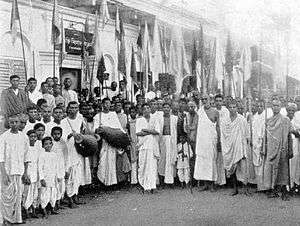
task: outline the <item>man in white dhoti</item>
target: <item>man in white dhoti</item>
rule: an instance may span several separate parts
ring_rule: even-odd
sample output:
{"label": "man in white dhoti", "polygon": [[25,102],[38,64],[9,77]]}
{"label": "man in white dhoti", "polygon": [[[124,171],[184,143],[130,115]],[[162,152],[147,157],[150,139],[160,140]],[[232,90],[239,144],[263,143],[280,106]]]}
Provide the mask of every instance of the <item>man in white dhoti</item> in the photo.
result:
{"label": "man in white dhoti", "polygon": [[224,126],[224,122],[230,120],[229,113],[228,109],[224,106],[224,100],[222,95],[218,94],[215,97],[215,107],[219,114],[219,125],[220,129],[221,147],[221,151],[218,151],[217,154],[217,170],[218,178],[215,184],[222,185],[226,184],[226,180],[224,167],[223,158],[222,152],[224,144],[223,143],[224,136],[223,134]]}
{"label": "man in white dhoti", "polygon": [[177,116],[171,115],[171,107],[169,103],[165,102],[163,105],[163,113],[164,111],[163,117],[162,124],[160,124],[160,130],[157,132],[161,132],[160,141],[159,140],[160,150],[160,158],[158,164],[158,171],[160,178],[160,183],[173,184],[174,182],[174,178],[176,175],[176,169],[175,165],[177,154]]}
{"label": "man in white dhoti", "polygon": [[[116,158],[117,152],[122,153],[122,149],[119,149],[112,146],[104,139],[102,141],[102,147],[100,152],[98,168],[97,176],[102,183],[107,186],[117,184],[116,165]],[[116,112],[110,111],[111,102],[107,97],[102,100],[103,111],[97,114],[94,118],[94,124],[95,128],[94,128],[96,132],[101,132],[103,129],[103,127],[108,127],[121,130],[121,131],[125,132],[122,127],[117,116]]]}
{"label": "man in white dhoti", "polygon": [[198,111],[198,123],[197,127],[196,150],[196,156],[194,174],[194,179],[199,180],[197,181],[203,180],[205,185],[201,190],[205,190],[209,189],[209,183],[211,186],[211,190],[214,190],[214,182],[217,181],[218,176],[217,173],[217,144],[220,143],[219,117],[219,115],[217,111],[211,107],[208,94],[202,97],[202,105]]}
{"label": "man in white dhoti", "polygon": [[83,116],[78,113],[79,108],[78,103],[73,101],[74,102],[69,102],[67,109],[68,116],[61,121],[61,127],[63,131],[62,139],[66,141],[68,150],[68,159],[66,167],[68,173],[66,183],[66,193],[69,200],[69,208],[77,207],[73,204],[83,204],[78,201],[78,194],[79,186],[86,185],[91,183],[91,175],[89,159],[84,157],[77,152],[75,146],[74,135],[81,133],[82,128],[83,124]]}
{"label": "man in white dhoti", "polygon": [[265,132],[265,121],[264,106],[264,102],[262,101],[258,101],[257,106],[257,110],[256,114],[253,115],[252,124],[252,142],[253,146],[252,159],[254,167],[255,175],[255,181],[258,187],[260,186],[262,182],[263,170],[263,157],[262,152],[263,144],[263,140]]}
{"label": "man in white dhoti", "polygon": [[160,126],[157,120],[154,119],[150,113],[150,106],[147,104],[143,104],[143,117],[138,118],[136,122],[136,134],[138,137],[138,148],[139,152],[138,163],[138,179],[139,183],[143,188],[145,190],[151,190],[152,193],[154,188],[156,190],[157,168],[157,160],[159,157],[159,148],[157,136],[159,135]]}
{"label": "man in white dhoti", "polygon": [[[116,165],[117,179],[118,183],[123,182],[122,184],[126,184],[129,180],[129,174],[131,170],[131,165],[128,157],[127,150],[123,150],[122,153],[117,153],[116,161]],[[126,114],[129,114],[129,110],[125,109],[127,110],[122,111],[122,104],[121,102],[117,102],[116,104],[115,102],[115,111],[117,114],[120,123],[124,131],[128,134],[128,124],[129,116]],[[128,106],[128,103],[127,103],[123,105],[125,106],[123,107]]]}
{"label": "man in white dhoti", "polygon": [[137,169],[138,165],[137,164],[138,160],[138,156],[137,145],[138,141],[136,133],[136,128],[137,114],[137,110],[135,107],[131,107],[130,109],[129,128],[129,132],[131,140],[130,148],[131,170],[131,184],[137,184],[138,182],[137,173]]}
{"label": "man in white dhoti", "polygon": [[296,187],[300,185],[300,163],[299,150],[300,146],[299,144],[300,132],[299,134],[300,128],[300,113],[298,110],[296,113],[297,107],[297,105],[293,103],[288,103],[287,108],[287,115],[291,122],[293,127],[293,130],[291,136],[293,148],[293,156],[290,160],[290,186],[294,191]]}
{"label": "man in white dhoti", "polygon": [[30,180],[27,173],[29,160],[28,155],[28,151],[29,145],[27,136],[23,133],[18,131],[20,121],[18,116],[10,116],[8,119],[10,130],[3,133],[0,137],[0,158],[1,186],[0,209],[3,218],[5,223],[11,224],[18,223],[23,223],[22,219],[21,210],[21,202],[23,189],[22,180],[24,184],[30,184]]}
{"label": "man in white dhoti", "polygon": [[246,160],[247,152],[248,127],[246,119],[241,115],[237,113],[237,104],[235,100],[232,100],[229,104],[230,120],[224,123],[224,127],[223,134],[224,136],[222,154],[223,154],[224,166],[228,177],[233,176],[233,182],[234,190],[232,194],[233,195],[239,194],[238,193],[237,181],[242,181],[245,185],[247,182],[247,164]]}

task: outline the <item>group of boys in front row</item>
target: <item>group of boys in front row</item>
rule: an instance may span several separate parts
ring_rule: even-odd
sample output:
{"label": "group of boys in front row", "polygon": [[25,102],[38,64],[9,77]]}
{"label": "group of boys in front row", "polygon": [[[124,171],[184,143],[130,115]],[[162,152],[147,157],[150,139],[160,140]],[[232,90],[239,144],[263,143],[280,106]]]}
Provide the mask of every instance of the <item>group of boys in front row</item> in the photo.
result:
{"label": "group of boys in front row", "polygon": [[[1,200],[0,205],[4,220],[11,223],[23,223],[21,212],[23,206],[28,217],[29,211],[33,217],[37,217],[36,209],[40,206],[45,217],[49,212],[57,215],[61,199],[67,199],[70,209],[80,203],[77,195],[80,186],[91,184],[95,178],[108,187],[128,180],[133,184],[139,183],[144,190],[153,192],[159,183],[173,185],[176,174],[182,185],[191,183],[192,179],[204,182],[202,190],[215,189],[215,185],[226,185],[226,177],[232,177],[234,188],[232,195],[238,194],[237,182],[257,184],[258,190],[269,191],[269,197],[278,197],[278,188],[281,189],[283,201],[288,199],[286,187],[290,182],[290,171],[292,167],[294,182],[298,184],[300,177],[300,161],[298,157],[298,141],[300,125],[295,114],[295,104],[289,104],[286,109],[288,117],[281,115],[281,101],[275,98],[272,102],[272,114],[264,112],[264,103],[260,100],[255,108],[245,116],[238,113],[239,102],[232,99],[224,106],[222,95],[216,95],[213,99],[207,95],[203,95],[199,105],[192,99],[188,101],[184,99],[176,100],[156,98],[146,102],[139,100],[136,106],[118,101],[114,103],[114,110],[111,106],[111,99],[103,98],[100,112],[96,112],[92,105],[84,103],[80,105],[75,101],[69,101],[66,112],[60,107],[54,107],[52,111],[47,105],[41,106],[42,120],[38,121],[37,107],[32,106],[27,109],[27,115],[13,115],[8,118],[9,130],[0,135]],[[101,133],[104,127],[118,129],[129,135],[132,144],[126,149],[116,148],[104,139],[99,152],[90,157],[84,157],[77,152],[75,145],[78,134],[86,134]],[[290,166],[290,160],[294,163]]]}

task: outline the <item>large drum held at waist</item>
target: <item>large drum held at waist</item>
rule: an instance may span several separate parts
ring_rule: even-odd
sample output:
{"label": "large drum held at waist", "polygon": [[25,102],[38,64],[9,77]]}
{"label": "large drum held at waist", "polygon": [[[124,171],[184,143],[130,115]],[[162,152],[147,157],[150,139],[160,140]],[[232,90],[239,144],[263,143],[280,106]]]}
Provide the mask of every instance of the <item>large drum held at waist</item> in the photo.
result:
{"label": "large drum held at waist", "polygon": [[88,135],[76,134],[74,138],[75,138],[75,147],[78,153],[84,157],[86,157],[93,156],[98,150],[98,142],[100,138],[97,134],[95,135]]}
{"label": "large drum held at waist", "polygon": [[116,148],[126,149],[129,144],[130,146],[130,140],[127,134],[122,131],[119,129],[112,128],[108,127],[102,127],[103,130],[101,132],[96,130],[97,134],[99,134],[101,138],[105,139],[110,145]]}

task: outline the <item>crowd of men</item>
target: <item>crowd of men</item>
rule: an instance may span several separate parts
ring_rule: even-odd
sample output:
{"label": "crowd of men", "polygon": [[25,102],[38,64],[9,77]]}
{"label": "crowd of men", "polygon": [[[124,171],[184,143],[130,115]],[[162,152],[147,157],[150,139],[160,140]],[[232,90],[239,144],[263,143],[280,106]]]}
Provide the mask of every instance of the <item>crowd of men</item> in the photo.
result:
{"label": "crowd of men", "polygon": [[[229,182],[233,187],[232,196],[239,193],[238,186],[243,185],[247,194],[249,185],[255,185],[258,191],[266,192],[269,197],[279,197],[280,193],[283,200],[288,200],[290,192],[296,192],[300,183],[299,133],[300,129],[300,98],[287,102],[275,95],[266,103],[262,100],[253,100],[249,98],[242,100],[220,95],[205,95],[195,91],[187,95],[178,96],[161,94],[158,87],[144,95],[138,94],[134,102],[129,102],[121,91],[111,90],[107,96],[91,98],[86,90],[78,94],[70,88],[73,82],[67,77],[63,82],[63,88],[57,78],[48,78],[38,89],[36,79],[30,78],[25,90],[19,88],[20,77],[14,75],[10,77],[11,87],[3,91],[1,96],[2,112],[7,130],[0,136],[1,195],[0,204],[3,218],[6,223],[23,223],[25,217],[38,217],[40,213],[45,217],[50,213],[56,215],[64,202],[72,209],[82,204],[78,198],[79,188],[95,184],[101,184],[106,187],[117,189],[121,186],[138,185],[145,191],[152,193],[157,188],[173,187],[175,183],[183,186],[197,186],[199,190],[209,190],[213,191]],[[130,145],[125,148],[118,148],[102,137],[99,143],[99,150],[87,158],[80,154],[75,147],[80,134],[102,134],[105,128],[113,128],[127,134],[130,139]]]}

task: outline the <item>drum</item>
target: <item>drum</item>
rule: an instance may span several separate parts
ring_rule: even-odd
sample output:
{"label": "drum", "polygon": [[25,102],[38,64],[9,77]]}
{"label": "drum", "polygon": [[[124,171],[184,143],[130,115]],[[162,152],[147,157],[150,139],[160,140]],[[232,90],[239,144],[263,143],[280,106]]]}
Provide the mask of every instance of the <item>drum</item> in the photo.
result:
{"label": "drum", "polygon": [[84,157],[94,156],[93,155],[98,151],[99,145],[98,147],[98,142],[100,139],[99,135],[96,134],[92,135],[88,135],[76,134],[75,136],[74,134],[75,146],[75,147],[78,153]]}
{"label": "drum", "polygon": [[112,128],[108,127],[100,127],[103,129],[97,130],[96,129],[96,133],[99,134],[100,137],[104,139],[112,146],[116,148],[125,149],[126,149],[129,144],[130,146],[130,140],[127,134],[122,131],[119,129]]}

